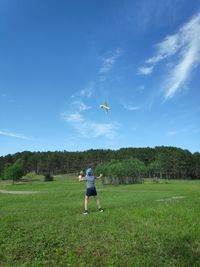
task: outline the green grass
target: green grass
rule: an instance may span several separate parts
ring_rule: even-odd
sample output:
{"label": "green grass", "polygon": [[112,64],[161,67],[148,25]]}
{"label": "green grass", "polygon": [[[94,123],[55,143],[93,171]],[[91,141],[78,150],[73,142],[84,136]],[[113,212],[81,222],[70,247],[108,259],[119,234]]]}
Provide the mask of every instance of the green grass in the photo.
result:
{"label": "green grass", "polygon": [[[105,209],[105,213],[98,213],[92,198],[89,203],[89,215],[82,216],[85,187],[85,183],[80,183],[72,176],[57,176],[55,182],[44,182],[40,180],[28,183],[12,185],[0,182],[0,190],[19,191],[38,191],[38,193],[29,195],[5,194],[0,193],[0,266],[100,266],[187,266],[200,266],[200,228],[199,224],[200,212],[200,181],[176,181],[156,184],[150,183],[121,186],[104,186],[98,181],[96,186],[102,205]],[[175,196],[184,196],[184,199],[170,199]],[[159,199],[168,199],[164,201],[155,201]]]}

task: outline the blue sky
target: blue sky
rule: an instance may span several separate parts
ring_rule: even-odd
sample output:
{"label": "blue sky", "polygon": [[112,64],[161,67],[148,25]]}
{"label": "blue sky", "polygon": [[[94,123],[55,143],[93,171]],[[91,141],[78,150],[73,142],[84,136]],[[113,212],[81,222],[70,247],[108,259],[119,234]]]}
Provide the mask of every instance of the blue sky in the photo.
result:
{"label": "blue sky", "polygon": [[[190,150],[191,152],[200,151],[200,23],[200,0],[193,1],[181,0],[140,0],[130,1],[106,0],[98,1],[88,0],[84,1],[26,0],[0,0],[0,156],[25,150],[34,151],[53,151],[57,150],[78,151],[102,148],[117,149],[121,147],[136,147],[175,146]],[[111,110],[107,113],[99,107],[100,103],[106,100]]]}

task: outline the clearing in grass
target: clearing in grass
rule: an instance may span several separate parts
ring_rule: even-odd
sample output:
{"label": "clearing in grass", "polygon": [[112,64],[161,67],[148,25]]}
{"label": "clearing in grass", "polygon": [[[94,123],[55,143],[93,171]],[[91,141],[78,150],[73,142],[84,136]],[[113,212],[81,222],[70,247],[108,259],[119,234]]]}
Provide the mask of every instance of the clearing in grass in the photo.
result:
{"label": "clearing in grass", "polygon": [[[200,252],[200,227],[199,223],[200,201],[200,181],[175,181],[167,183],[150,183],[113,186],[109,185],[105,186],[97,179],[96,185],[101,194],[102,204],[106,208],[106,212],[97,217],[96,202],[90,201],[90,216],[83,216],[80,212],[80,207],[82,203],[82,195],[85,191],[85,183],[77,183],[77,177],[64,175],[55,176],[54,182],[35,181],[31,183],[8,185],[0,185],[0,190],[17,191],[38,191],[37,194],[0,194],[0,266],[87,266],[91,267],[114,266],[154,266],[158,267],[169,266],[199,266]],[[176,196],[184,196],[184,198],[170,201],[155,201],[161,199],[172,198]]]}

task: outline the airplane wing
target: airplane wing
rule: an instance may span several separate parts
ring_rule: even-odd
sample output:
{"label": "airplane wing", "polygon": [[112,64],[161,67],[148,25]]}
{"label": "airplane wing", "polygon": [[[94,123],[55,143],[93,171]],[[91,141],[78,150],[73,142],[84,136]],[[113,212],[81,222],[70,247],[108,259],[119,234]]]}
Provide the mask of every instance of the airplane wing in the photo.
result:
{"label": "airplane wing", "polygon": [[105,109],[106,111],[107,113],[109,109],[110,109],[107,103],[105,101],[104,104],[100,104],[100,107]]}

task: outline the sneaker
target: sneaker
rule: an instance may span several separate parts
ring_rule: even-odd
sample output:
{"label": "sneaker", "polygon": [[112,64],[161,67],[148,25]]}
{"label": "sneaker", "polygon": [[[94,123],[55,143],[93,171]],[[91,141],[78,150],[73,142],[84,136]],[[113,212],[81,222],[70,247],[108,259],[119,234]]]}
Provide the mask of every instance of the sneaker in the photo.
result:
{"label": "sneaker", "polygon": [[104,210],[101,208],[99,208],[99,212],[103,212]]}
{"label": "sneaker", "polygon": [[83,213],[83,215],[87,215],[88,213],[88,211],[86,209]]}

